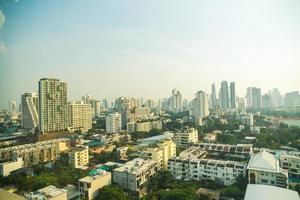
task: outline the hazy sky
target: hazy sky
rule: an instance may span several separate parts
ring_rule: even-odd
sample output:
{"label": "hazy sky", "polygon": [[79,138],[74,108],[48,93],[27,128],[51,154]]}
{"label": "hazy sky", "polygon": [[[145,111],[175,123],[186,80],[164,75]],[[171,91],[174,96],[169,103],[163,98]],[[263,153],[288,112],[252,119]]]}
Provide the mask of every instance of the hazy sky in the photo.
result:
{"label": "hazy sky", "polygon": [[0,0],[0,107],[7,107],[9,99],[15,99],[20,103],[20,95],[25,92],[37,91],[38,80],[42,77],[54,77],[68,82],[69,98],[75,100],[86,94],[91,93],[97,98],[112,98],[118,96],[142,96],[146,98],[158,98],[170,95],[172,88],[178,88],[186,98],[192,98],[197,90],[204,90],[210,93],[210,84],[215,81],[218,87],[221,80],[236,81],[237,95],[244,95],[247,86],[261,87],[264,91],[277,86],[284,92],[300,89],[300,0],[164,0],[102,0]]}

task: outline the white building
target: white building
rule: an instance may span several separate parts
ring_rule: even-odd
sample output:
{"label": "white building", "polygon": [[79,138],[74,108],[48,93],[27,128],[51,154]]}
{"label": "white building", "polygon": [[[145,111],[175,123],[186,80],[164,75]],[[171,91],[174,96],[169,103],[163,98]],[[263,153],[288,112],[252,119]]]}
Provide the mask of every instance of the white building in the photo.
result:
{"label": "white building", "polygon": [[195,96],[195,98],[192,102],[192,112],[196,122],[197,122],[199,118],[201,119],[209,115],[209,109],[208,96],[205,92],[201,91],[198,91]]}
{"label": "white building", "polygon": [[68,126],[67,97],[67,83],[61,82],[57,79],[42,78],[39,82],[39,131],[42,133],[46,133],[67,130]]}
{"label": "white building", "polygon": [[2,176],[6,176],[10,175],[11,172],[18,169],[22,168],[24,166],[24,162],[23,162],[22,158],[19,158],[15,161],[11,161],[0,163],[0,175]]}
{"label": "white building", "polygon": [[295,191],[279,187],[271,186],[267,185],[253,184],[248,184],[247,187],[244,200],[299,200],[299,196],[297,192]]}
{"label": "white building", "polygon": [[69,127],[73,130],[80,130],[84,132],[86,132],[90,129],[92,128],[92,109],[90,104],[77,103],[73,102],[68,104],[68,115]]}
{"label": "white building", "polygon": [[83,147],[85,148],[81,147],[71,147],[69,153],[68,151],[69,159],[69,163],[75,168],[84,168],[88,166],[89,162],[89,150],[88,146]]}
{"label": "white building", "polygon": [[121,120],[122,118],[121,119],[121,114],[117,113],[110,113],[106,118],[106,132],[111,133],[117,133],[121,131],[122,124]]}
{"label": "white building", "polygon": [[89,200],[95,199],[98,195],[99,193],[99,189],[100,189],[105,186],[111,184],[111,173],[103,170],[98,170],[100,171],[96,171],[93,175],[90,175],[80,179],[79,180],[78,186],[80,194],[80,198],[83,198]]}
{"label": "white building", "polygon": [[162,128],[162,123],[160,119],[153,119],[151,120],[147,120],[143,121],[143,120],[135,122],[128,123],[127,125],[127,129],[128,133],[131,133],[136,131],[147,132],[148,132],[153,129],[161,130]]}
{"label": "white building", "polygon": [[67,195],[67,190],[63,189],[56,188],[55,186],[50,185],[46,187],[38,190],[34,192],[29,193],[24,195],[27,200],[68,200]]}
{"label": "white building", "polygon": [[286,188],[288,185],[288,173],[287,171],[282,169],[279,165],[279,161],[275,158],[275,156],[265,151],[263,151],[256,154],[252,155],[247,168],[248,172],[248,182],[251,184],[261,184],[277,186]]}
{"label": "white building", "polygon": [[38,113],[38,95],[34,93],[26,93],[22,95],[21,100],[21,113],[22,111],[21,117],[22,126],[23,128],[32,129],[38,127],[39,118]]}
{"label": "white building", "polygon": [[174,133],[176,145],[181,148],[186,148],[190,145],[198,142],[198,131],[194,128],[190,128],[186,127],[182,129],[178,131],[177,131]]}
{"label": "white building", "polygon": [[138,196],[142,196],[146,191],[146,184],[149,179],[156,173],[158,169],[157,164],[155,161],[151,160],[145,160],[140,158],[136,158],[128,162],[123,166],[115,169],[113,171],[113,182],[116,183],[122,187],[123,189],[128,190],[138,195]]}
{"label": "white building", "polygon": [[280,166],[283,170],[284,169],[288,171],[289,180],[292,182],[295,181],[295,182],[299,182],[300,178],[300,157],[295,155],[291,155],[283,153],[281,153],[279,157]]}
{"label": "white building", "polygon": [[242,115],[240,118],[240,120],[243,125],[252,126],[254,125],[253,115],[251,114],[247,114],[249,115]]}

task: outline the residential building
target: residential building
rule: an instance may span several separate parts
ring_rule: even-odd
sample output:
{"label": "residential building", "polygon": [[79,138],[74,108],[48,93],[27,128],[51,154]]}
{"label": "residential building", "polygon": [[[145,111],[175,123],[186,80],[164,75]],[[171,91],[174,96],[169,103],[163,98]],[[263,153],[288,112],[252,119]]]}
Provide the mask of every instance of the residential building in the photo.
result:
{"label": "residential building", "polygon": [[272,97],[270,94],[266,94],[262,95],[262,109],[269,110],[273,108],[273,104]]}
{"label": "residential building", "polygon": [[157,164],[155,161],[151,160],[145,160],[140,158],[136,158],[128,162],[123,166],[118,168],[113,169],[113,182],[118,184],[119,185],[124,189],[129,191],[135,194],[140,197],[146,193],[146,184],[151,177],[156,173],[158,169]]}
{"label": "residential building", "polygon": [[268,185],[252,184],[248,184],[247,187],[244,200],[290,200],[299,200],[299,197],[298,192],[291,190],[279,187],[272,186]]}
{"label": "residential building", "polygon": [[67,195],[67,190],[63,189],[56,188],[55,186],[51,185],[48,186],[33,192],[24,195],[27,200],[68,200]]}
{"label": "residential building", "polygon": [[242,116],[241,114],[240,120],[243,125],[252,126],[254,125],[253,115],[251,114],[243,114]]}
{"label": "residential building", "polygon": [[192,144],[197,143],[198,141],[198,131],[194,128],[185,127],[180,130],[176,131],[175,132],[174,134],[176,145],[177,146],[181,148],[186,148]]}
{"label": "residential building", "polygon": [[121,119],[122,121],[121,114],[117,113],[110,113],[106,118],[106,132],[111,133],[117,133],[121,131],[122,130],[122,126]]}
{"label": "residential building", "polygon": [[11,172],[18,169],[22,168],[24,165],[23,166],[23,162],[22,158],[18,158],[18,159],[15,160],[17,161],[9,161],[0,163],[0,176],[6,176],[10,175]]}
{"label": "residential building", "polygon": [[215,84],[214,82],[211,87],[211,105],[213,109],[217,107],[216,106],[218,105],[217,99],[217,96]]}
{"label": "residential building", "polygon": [[299,184],[300,178],[300,157],[295,155],[291,155],[284,153],[280,153],[279,156],[279,163],[281,168],[288,171],[289,182],[298,182]]}
{"label": "residential building", "polygon": [[[195,96],[195,98],[192,102],[192,111],[193,117],[194,117],[196,122],[198,122],[199,119],[201,119],[208,116],[209,114],[209,110],[208,95],[203,91],[198,91]],[[200,123],[196,123],[198,124]]]}
{"label": "residential building", "polygon": [[86,147],[71,147],[69,153],[68,151],[69,159],[69,163],[75,168],[84,168],[88,166],[89,162],[89,150],[88,146],[84,146]]}
{"label": "residential building", "polygon": [[208,179],[213,180],[220,183],[224,185],[230,185],[236,182],[237,177],[246,175],[246,163],[230,161],[207,159],[199,158],[201,159],[195,159],[187,157],[175,157],[168,160],[169,161],[168,169],[175,178],[179,180],[183,180],[188,181],[192,180],[199,181],[204,179]]}
{"label": "residential building", "polygon": [[284,99],[284,105],[289,108],[294,108],[292,107],[300,106],[300,96],[299,91],[295,91],[287,93],[286,92]]}
{"label": "residential building", "polygon": [[127,124],[127,129],[128,133],[131,133],[136,131],[147,132],[148,132],[153,129],[161,130],[162,128],[162,123],[160,119],[152,119],[148,120],[140,120],[136,122],[132,122]]}
{"label": "residential building", "polygon": [[9,100],[9,111],[14,112],[18,111],[17,110],[17,104],[15,100],[11,100],[10,102]]}
{"label": "residential building", "polygon": [[101,102],[99,101],[95,101],[95,105],[93,115],[97,117],[99,117],[101,113]]}
{"label": "residential building", "polygon": [[261,89],[259,88],[253,87],[252,90],[252,101],[251,99],[252,104],[251,108],[256,111],[259,111],[262,107],[262,102]]}
{"label": "residential building", "polygon": [[245,98],[239,97],[237,99],[237,107],[240,113],[246,113],[246,107]]}
{"label": "residential building", "polygon": [[67,130],[68,126],[67,97],[67,83],[62,82],[57,79],[42,78],[39,82],[39,131],[42,133],[46,133]]}
{"label": "residential building", "polygon": [[279,161],[275,158],[275,156],[265,151],[263,151],[256,154],[252,155],[247,168],[248,172],[248,182],[251,184],[261,184],[277,186],[286,188],[288,185],[288,172],[280,167],[279,165]]}
{"label": "residential building", "polygon": [[111,173],[103,170],[96,169],[96,170],[91,171],[88,176],[85,177],[80,179],[79,180],[78,186],[80,194],[80,198],[83,198],[88,200],[92,200],[96,198],[99,194],[99,189],[107,185],[111,185],[112,176]]}
{"label": "residential building", "polygon": [[90,129],[92,129],[92,112],[91,105],[89,104],[77,103],[73,102],[68,104],[68,121],[69,127],[73,130],[80,130],[85,133]]}
{"label": "residential building", "polygon": [[21,100],[21,119],[22,127],[28,129],[33,129],[37,127],[38,127],[39,120],[38,111],[38,95],[34,93],[26,93],[22,95]]}
{"label": "residential building", "polygon": [[172,92],[172,96],[170,98],[170,110],[176,113],[179,112],[183,111],[182,110],[182,96],[180,92],[175,89],[173,89]]}

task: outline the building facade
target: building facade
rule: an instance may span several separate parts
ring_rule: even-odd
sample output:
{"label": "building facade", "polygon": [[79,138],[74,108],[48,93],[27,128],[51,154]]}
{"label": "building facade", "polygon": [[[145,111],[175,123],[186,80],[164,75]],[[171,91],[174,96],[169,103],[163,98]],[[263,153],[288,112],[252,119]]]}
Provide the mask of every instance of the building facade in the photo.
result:
{"label": "building facade", "polygon": [[198,131],[194,128],[190,128],[186,127],[179,130],[174,133],[175,143],[176,141],[176,146],[182,148],[186,148],[190,146],[190,145],[198,142]]}
{"label": "building facade", "polygon": [[69,128],[71,128],[73,130],[80,130],[84,132],[86,132],[90,129],[92,128],[92,112],[91,105],[89,104],[77,103],[73,102],[68,104],[68,120]]}
{"label": "building facade", "polygon": [[106,118],[106,132],[111,133],[117,133],[121,131],[122,129],[122,124],[121,120],[122,122],[121,114],[117,113],[110,113]]}
{"label": "building facade", "polygon": [[89,163],[89,150],[88,146],[84,146],[86,147],[71,147],[69,152],[68,153],[69,158],[69,162],[74,168],[78,168],[87,167]]}
{"label": "building facade", "polygon": [[39,120],[38,111],[38,95],[34,93],[26,93],[22,95],[21,100],[21,119],[22,127],[28,129],[32,129],[38,127]]}

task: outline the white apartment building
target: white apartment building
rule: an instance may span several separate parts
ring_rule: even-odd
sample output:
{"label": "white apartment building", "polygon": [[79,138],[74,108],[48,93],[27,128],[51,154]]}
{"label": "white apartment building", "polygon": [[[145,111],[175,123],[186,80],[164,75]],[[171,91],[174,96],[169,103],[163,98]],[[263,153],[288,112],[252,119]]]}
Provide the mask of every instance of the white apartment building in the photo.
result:
{"label": "white apartment building", "polygon": [[149,179],[156,173],[158,169],[157,164],[155,161],[151,160],[145,160],[140,158],[136,158],[126,163],[125,164],[124,166],[117,168],[113,170],[113,182],[116,183],[122,187],[123,189],[128,190],[138,195],[138,196],[142,196],[146,191],[146,184]]}
{"label": "white apartment building", "polygon": [[252,155],[247,168],[248,172],[248,182],[251,184],[261,184],[277,186],[286,188],[288,185],[288,172],[280,167],[279,165],[279,161],[275,158],[275,156],[265,151],[263,151],[256,154]]}
{"label": "white apartment building", "polygon": [[175,132],[174,134],[175,138],[176,146],[182,148],[186,148],[190,146],[190,145],[198,142],[198,131],[194,128],[190,128],[186,127],[180,130]]}
{"label": "white apartment building", "polygon": [[32,129],[38,127],[39,120],[38,111],[38,95],[35,93],[26,93],[22,95],[21,100],[21,113],[22,111],[21,117],[22,128]]}
{"label": "white apartment building", "polygon": [[246,168],[247,164],[246,163],[230,161],[217,160],[207,159],[195,159],[187,157],[174,157],[169,160],[168,170],[173,174],[176,179],[189,181],[190,180],[195,180],[200,181],[198,180],[208,179],[216,181],[224,185],[230,185],[236,182],[236,178],[240,176],[246,176]]}
{"label": "white apartment building", "polygon": [[11,172],[18,169],[22,168],[24,164],[22,158],[19,158],[15,161],[11,161],[0,163],[0,176],[6,176],[10,175]]}
{"label": "white apartment building", "polygon": [[99,194],[99,189],[107,185],[110,185],[112,177],[111,178],[111,173],[103,170],[100,170],[98,171],[92,175],[87,176],[83,178],[79,179],[78,188],[79,188],[80,198],[83,198],[88,200],[92,200],[96,198]]}
{"label": "white apartment building", "polygon": [[253,115],[251,114],[245,114],[241,116],[240,119],[240,120],[243,125],[252,126],[254,125]]}
{"label": "white apartment building", "polygon": [[106,118],[106,132],[111,133],[117,133],[121,131],[122,125],[121,119],[121,114],[117,113],[110,113]]}
{"label": "white apartment building", "polygon": [[73,102],[68,104],[68,115],[69,127],[73,130],[82,130],[83,132],[87,132],[88,130],[92,128],[92,111],[91,104],[89,104],[77,103]]}
{"label": "white apartment building", "polygon": [[161,130],[162,128],[162,123],[160,119],[156,119],[158,120],[150,120],[142,121],[132,122],[127,124],[127,129],[128,133],[131,133],[136,131],[147,132],[148,132],[153,129]]}
{"label": "white apartment building", "polygon": [[67,83],[59,81],[58,79],[42,78],[39,82],[39,131],[42,133],[46,133],[67,130],[68,126],[67,97]]}
{"label": "white apartment building", "polygon": [[50,185],[46,187],[38,190],[34,192],[28,193],[30,194],[25,194],[25,199],[30,200],[68,200],[67,195],[67,190],[63,189],[57,188],[54,186]]}
{"label": "white apartment building", "polygon": [[295,155],[290,155],[285,153],[281,153],[279,157],[279,163],[281,168],[286,170],[288,171],[289,181],[293,182],[299,182],[300,178],[300,157]]}
{"label": "white apartment building", "polygon": [[89,163],[89,150],[88,146],[84,146],[86,147],[71,147],[69,153],[68,151],[69,159],[69,163],[75,168],[80,168],[87,167]]}

